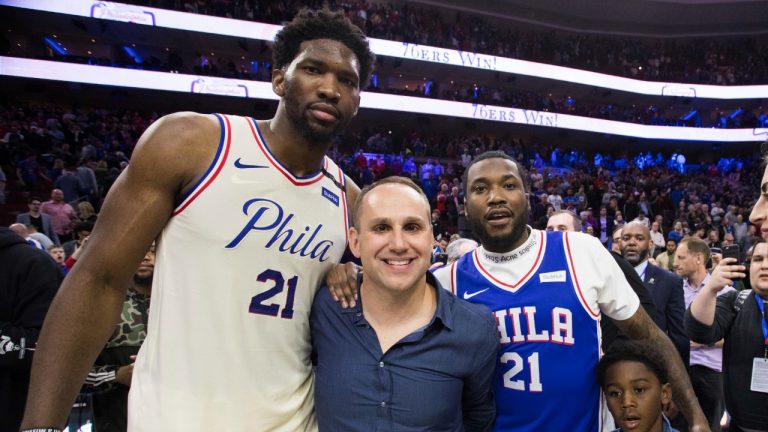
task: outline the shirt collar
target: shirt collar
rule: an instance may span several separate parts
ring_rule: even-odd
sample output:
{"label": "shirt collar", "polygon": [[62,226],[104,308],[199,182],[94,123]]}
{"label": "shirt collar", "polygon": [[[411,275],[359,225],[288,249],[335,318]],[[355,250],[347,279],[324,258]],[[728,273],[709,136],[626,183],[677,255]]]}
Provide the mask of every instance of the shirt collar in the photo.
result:
{"label": "shirt collar", "polygon": [[643,276],[647,269],[648,265],[648,260],[646,260],[641,263],[634,267],[634,268],[636,272],[639,276]]}
{"label": "shirt collar", "polygon": [[686,288],[692,291],[696,292],[700,290],[700,289],[704,287],[711,277],[710,273],[708,272],[707,272],[701,282],[697,287],[694,287],[689,284],[688,279],[684,279],[684,288]]}
{"label": "shirt collar", "polygon": [[[453,304],[457,299],[449,294],[440,284],[433,274],[429,270],[426,274],[426,281],[436,293],[436,310],[431,322],[424,327],[429,329],[438,319],[447,329],[452,330],[454,326],[454,321]],[[346,309],[342,309],[341,313],[350,316],[352,321],[355,325],[365,325],[367,322],[363,314],[362,303],[362,297],[360,294],[363,272],[359,272],[357,280],[357,289],[358,299],[354,307],[350,307]]]}
{"label": "shirt collar", "polygon": [[454,326],[453,302],[457,300],[450,295],[448,291],[443,288],[435,277],[431,272],[427,272],[427,284],[434,288],[436,292],[436,311],[434,316],[428,327],[432,325],[436,320],[440,320],[443,325],[450,330],[452,330]]}
{"label": "shirt collar", "polygon": [[540,241],[541,241],[542,231],[532,229],[530,225],[526,225],[528,236],[524,243],[513,250],[499,253],[487,251],[482,245],[477,248],[477,252],[479,257],[487,256],[487,261],[498,262],[504,262],[520,258],[533,250],[535,245]]}

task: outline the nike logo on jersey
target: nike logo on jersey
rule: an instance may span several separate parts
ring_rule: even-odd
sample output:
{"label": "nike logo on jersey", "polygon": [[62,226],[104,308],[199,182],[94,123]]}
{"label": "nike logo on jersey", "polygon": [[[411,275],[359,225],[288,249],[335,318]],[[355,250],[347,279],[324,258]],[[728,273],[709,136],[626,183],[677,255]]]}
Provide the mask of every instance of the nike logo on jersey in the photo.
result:
{"label": "nike logo on jersey", "polygon": [[266,165],[258,165],[246,164],[241,162],[241,158],[239,158],[234,162],[234,166],[237,168],[242,169],[265,168],[270,168]]}
{"label": "nike logo on jersey", "polygon": [[468,292],[464,292],[463,297],[463,299],[467,300],[488,290],[490,288],[487,288],[482,290],[470,293]]}
{"label": "nike logo on jersey", "polygon": [[540,281],[541,283],[552,282],[566,282],[566,275],[565,270],[557,271],[539,274]]}

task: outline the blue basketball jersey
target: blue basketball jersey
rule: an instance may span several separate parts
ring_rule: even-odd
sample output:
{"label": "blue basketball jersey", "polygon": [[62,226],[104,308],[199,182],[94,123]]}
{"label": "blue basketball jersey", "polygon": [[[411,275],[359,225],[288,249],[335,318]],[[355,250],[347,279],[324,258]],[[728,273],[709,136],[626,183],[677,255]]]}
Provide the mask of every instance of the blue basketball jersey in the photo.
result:
{"label": "blue basketball jersey", "polygon": [[487,306],[493,312],[498,324],[501,343],[494,383],[497,406],[496,431],[560,431],[599,432],[601,428],[601,394],[596,379],[596,369],[600,354],[600,338],[599,317],[592,315],[583,302],[583,296],[573,275],[573,266],[566,238],[562,232],[554,231],[541,235],[541,242],[530,252],[538,255],[532,267],[514,284],[505,283],[485,269],[478,250],[463,256],[452,270],[453,288],[459,297]]}

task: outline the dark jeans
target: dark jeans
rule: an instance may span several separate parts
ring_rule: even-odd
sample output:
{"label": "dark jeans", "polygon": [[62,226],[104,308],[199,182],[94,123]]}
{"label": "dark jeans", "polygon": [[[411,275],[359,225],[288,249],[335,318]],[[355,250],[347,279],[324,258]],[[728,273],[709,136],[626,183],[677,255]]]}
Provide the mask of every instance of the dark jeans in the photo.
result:
{"label": "dark jeans", "polygon": [[721,432],[720,421],[724,412],[724,397],[722,373],[703,366],[695,365],[690,367],[689,374],[693,388],[703,411],[710,424],[712,432]]}

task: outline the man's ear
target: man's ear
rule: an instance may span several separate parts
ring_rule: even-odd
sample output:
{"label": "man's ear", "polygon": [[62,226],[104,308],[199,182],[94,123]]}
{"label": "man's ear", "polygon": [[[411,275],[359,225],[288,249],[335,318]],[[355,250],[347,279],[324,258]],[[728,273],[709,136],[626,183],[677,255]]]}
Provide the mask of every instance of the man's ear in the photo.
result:
{"label": "man's ear", "polygon": [[286,73],[284,69],[274,69],[272,72],[272,88],[274,93],[279,96],[283,97],[285,93],[285,77]]}
{"label": "man's ear", "polygon": [[359,233],[355,227],[350,227],[348,232],[349,236],[349,246],[350,250],[356,258],[360,258],[359,247]]}

